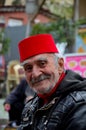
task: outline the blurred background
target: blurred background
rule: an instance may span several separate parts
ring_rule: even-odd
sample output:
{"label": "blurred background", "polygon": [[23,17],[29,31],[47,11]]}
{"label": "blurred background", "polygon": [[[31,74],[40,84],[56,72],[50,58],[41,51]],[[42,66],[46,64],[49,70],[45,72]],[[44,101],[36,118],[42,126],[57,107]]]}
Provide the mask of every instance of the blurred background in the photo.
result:
{"label": "blurred background", "polygon": [[3,109],[3,104],[4,100],[9,93],[20,83],[21,79],[25,77],[23,68],[20,65],[19,60],[18,47],[17,49],[18,42],[24,38],[29,36],[31,35],[43,33],[48,33],[52,34],[55,40],[56,44],[56,45],[59,49],[60,52],[64,55],[65,61],[65,68],[73,69],[73,70],[79,72],[82,76],[86,77],[86,0],[34,0],[0,0],[0,109],[0,118],[2,123],[4,119],[8,119],[8,115],[7,114]]}

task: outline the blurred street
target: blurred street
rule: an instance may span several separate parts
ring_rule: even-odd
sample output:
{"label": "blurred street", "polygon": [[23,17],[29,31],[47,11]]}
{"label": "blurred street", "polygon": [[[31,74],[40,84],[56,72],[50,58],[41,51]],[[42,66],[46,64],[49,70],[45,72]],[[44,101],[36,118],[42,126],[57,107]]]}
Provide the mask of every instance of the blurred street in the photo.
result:
{"label": "blurred street", "polygon": [[0,99],[0,119],[8,119],[8,115],[7,112],[4,111],[3,105],[4,99]]}
{"label": "blurred street", "polygon": [[4,111],[3,105],[4,99],[0,99],[0,130],[2,130],[1,127],[2,126],[3,128],[6,124],[8,120],[8,113]]}

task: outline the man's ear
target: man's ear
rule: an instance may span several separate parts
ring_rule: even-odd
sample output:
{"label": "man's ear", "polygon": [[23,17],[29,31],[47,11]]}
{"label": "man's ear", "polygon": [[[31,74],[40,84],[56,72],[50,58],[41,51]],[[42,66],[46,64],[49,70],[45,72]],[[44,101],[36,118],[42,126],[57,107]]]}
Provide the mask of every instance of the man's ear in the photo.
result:
{"label": "man's ear", "polygon": [[61,75],[64,70],[64,59],[63,58],[59,58],[58,61],[58,71],[60,75]]}

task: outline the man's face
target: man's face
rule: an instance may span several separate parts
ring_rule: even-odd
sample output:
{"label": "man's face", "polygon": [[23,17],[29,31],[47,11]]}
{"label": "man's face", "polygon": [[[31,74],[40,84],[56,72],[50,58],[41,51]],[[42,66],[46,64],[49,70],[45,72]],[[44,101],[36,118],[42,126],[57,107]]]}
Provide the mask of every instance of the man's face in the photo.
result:
{"label": "man's face", "polygon": [[29,84],[33,90],[39,94],[44,94],[49,93],[58,81],[60,76],[60,73],[58,68],[62,68],[61,67],[58,62],[59,61],[55,60],[55,55],[50,53],[45,53],[47,54],[42,54],[34,56],[28,59],[28,63],[25,64],[24,67],[26,78]]}

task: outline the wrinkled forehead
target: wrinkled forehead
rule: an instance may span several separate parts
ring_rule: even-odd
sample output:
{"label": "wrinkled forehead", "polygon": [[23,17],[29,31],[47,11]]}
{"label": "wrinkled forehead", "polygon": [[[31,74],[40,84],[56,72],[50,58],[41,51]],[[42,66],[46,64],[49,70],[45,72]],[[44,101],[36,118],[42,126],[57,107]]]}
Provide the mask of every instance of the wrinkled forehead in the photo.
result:
{"label": "wrinkled forehead", "polygon": [[28,63],[29,63],[40,60],[50,60],[48,59],[53,58],[54,54],[52,53],[46,53],[42,54],[36,55],[27,59],[20,64],[23,65],[23,66]]}

